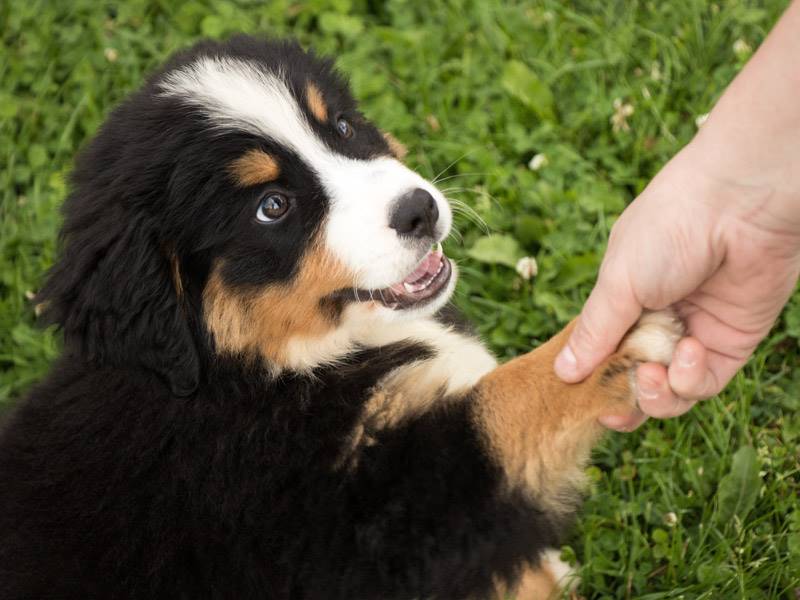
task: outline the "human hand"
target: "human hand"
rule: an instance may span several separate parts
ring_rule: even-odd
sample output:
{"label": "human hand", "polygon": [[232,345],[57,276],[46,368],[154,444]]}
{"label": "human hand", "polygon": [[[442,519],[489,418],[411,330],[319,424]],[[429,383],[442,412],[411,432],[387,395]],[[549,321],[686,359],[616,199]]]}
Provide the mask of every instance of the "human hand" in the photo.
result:
{"label": "human hand", "polygon": [[690,335],[679,342],[669,369],[654,363],[640,365],[637,375],[639,409],[627,415],[606,415],[600,422],[611,428],[629,432],[650,416],[662,418],[683,414],[698,400],[717,394],[749,358],[757,345],[767,334],[794,287],[800,268],[800,192],[794,196],[765,185],[735,182],[715,174],[707,159],[708,147],[691,143],[667,165],[615,223],[596,285],[584,307],[571,338],[555,362],[556,373],[568,383],[582,380],[613,350],[645,309],[659,309],[673,305],[686,324]]}
{"label": "human hand", "polygon": [[678,153],[624,212],[613,228],[597,283],[582,312],[568,344],[555,361],[556,374],[569,383],[585,378],[617,345],[645,308],[659,309],[673,304],[688,326],[689,335],[678,343],[669,369],[657,364],[642,364],[637,371],[639,409],[628,415],[607,415],[600,422],[618,430],[633,430],[649,416],[666,417],[683,414],[698,400],[718,393],[741,367],[768,332],[795,285],[800,271],[800,108],[800,72],[792,58],[800,54],[800,0],[792,1],[765,41],[721,97],[695,139]]}

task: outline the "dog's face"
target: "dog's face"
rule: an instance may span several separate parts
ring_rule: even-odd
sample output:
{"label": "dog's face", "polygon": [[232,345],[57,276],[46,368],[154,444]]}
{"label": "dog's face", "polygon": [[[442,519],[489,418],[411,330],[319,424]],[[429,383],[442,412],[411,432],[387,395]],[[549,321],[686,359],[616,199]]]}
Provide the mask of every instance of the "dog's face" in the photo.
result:
{"label": "dog's face", "polygon": [[149,100],[166,106],[176,115],[169,134],[188,137],[174,158],[170,196],[183,204],[191,235],[184,234],[175,272],[182,280],[196,271],[185,266],[201,250],[209,267],[204,275],[203,314],[218,350],[234,353],[259,352],[276,362],[308,367],[319,358],[307,349],[328,343],[367,322],[433,314],[450,298],[455,282],[454,267],[441,251],[440,242],[448,235],[452,220],[448,204],[437,188],[401,163],[397,145],[359,113],[346,85],[327,64],[294,46],[263,43],[241,38],[179,61],[155,78]]}

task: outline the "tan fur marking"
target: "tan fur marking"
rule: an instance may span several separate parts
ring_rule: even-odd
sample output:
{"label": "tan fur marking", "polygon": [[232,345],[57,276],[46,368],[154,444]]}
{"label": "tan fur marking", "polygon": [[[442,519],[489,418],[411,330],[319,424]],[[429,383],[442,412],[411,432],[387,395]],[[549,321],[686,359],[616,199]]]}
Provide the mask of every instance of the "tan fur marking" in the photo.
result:
{"label": "tan fur marking", "polygon": [[438,371],[436,358],[432,358],[401,367],[395,370],[379,385],[377,390],[365,405],[362,421],[369,432],[394,427],[405,420],[424,413],[443,398],[447,382]]}
{"label": "tan fur marking", "polygon": [[[559,334],[532,352],[506,363],[485,376],[477,385],[476,416],[493,452],[504,467],[511,485],[525,488],[548,509],[557,512],[569,512],[575,507],[574,489],[582,487],[583,469],[593,445],[604,431],[596,421],[600,415],[614,412],[625,413],[631,409],[634,399],[630,368],[616,369],[617,362],[643,361],[651,359],[639,349],[635,352],[624,343],[619,352],[607,359],[589,378],[578,384],[564,384],[553,372],[554,358],[566,342],[574,322]],[[665,330],[663,338],[671,333]]]}
{"label": "tan fur marking", "polygon": [[176,255],[172,254],[170,256],[171,269],[174,287],[177,295],[180,300],[183,296],[183,287],[179,261]]}
{"label": "tan fur marking", "polygon": [[446,400],[455,401],[460,397],[444,396],[447,381],[438,373],[434,373],[438,364],[434,358],[416,362],[396,369],[381,382],[364,406],[360,419],[350,437],[350,441],[340,457],[337,466],[341,467],[356,468],[360,448],[374,444],[376,434],[381,431],[395,427],[407,420],[424,413]]}
{"label": "tan fur marking", "polygon": [[251,149],[243,155],[235,160],[230,164],[229,169],[237,184],[241,186],[248,186],[266,183],[277,179],[280,173],[280,169],[278,164],[272,156],[258,149]]}
{"label": "tan fur marking", "polygon": [[554,549],[549,549],[542,553],[536,567],[525,566],[520,573],[516,582],[510,586],[501,582],[496,583],[494,600],[557,600],[566,592],[570,592],[569,598],[576,598],[574,591],[579,581],[573,569],[561,560],[558,551]]}
{"label": "tan fur marking", "polygon": [[311,82],[308,82],[306,88],[306,99],[309,110],[320,123],[326,123],[328,119],[328,109],[321,92],[315,83]]}
{"label": "tan fur marking", "polygon": [[536,568],[524,568],[518,583],[512,587],[501,583],[496,585],[494,600],[556,600],[560,595],[562,589],[553,573],[542,565]]}
{"label": "tan fur marking", "polygon": [[336,290],[351,286],[353,278],[341,264],[325,250],[313,245],[303,258],[296,276],[288,284],[276,285],[251,293],[234,291],[226,286],[220,276],[220,264],[215,268],[204,291],[204,307],[206,322],[220,351],[232,354],[258,354],[269,360],[277,369],[285,366],[289,358],[286,354],[287,344],[291,339],[319,336],[333,329],[335,324],[320,304],[320,300]]}
{"label": "tan fur marking", "polygon": [[[377,385],[372,395],[365,404],[358,424],[353,431],[350,444],[345,449],[338,464],[353,467],[357,464],[359,448],[374,443],[375,436],[379,431],[396,427],[406,421],[447,403],[461,402],[482,376],[496,367],[496,360],[476,339],[456,332],[447,326],[431,321],[412,324],[401,324],[399,328],[405,334],[395,339],[419,340],[433,349],[434,356],[395,369]],[[366,343],[381,345],[390,340],[371,339]]]}
{"label": "tan fur marking", "polygon": [[395,136],[388,132],[383,132],[384,138],[389,146],[390,150],[394,157],[399,160],[403,160],[407,155],[408,151],[405,145],[400,142]]}
{"label": "tan fur marking", "polygon": [[559,596],[560,589],[556,580],[552,573],[549,570],[542,568],[530,569],[525,571],[514,595],[514,600],[553,600]]}

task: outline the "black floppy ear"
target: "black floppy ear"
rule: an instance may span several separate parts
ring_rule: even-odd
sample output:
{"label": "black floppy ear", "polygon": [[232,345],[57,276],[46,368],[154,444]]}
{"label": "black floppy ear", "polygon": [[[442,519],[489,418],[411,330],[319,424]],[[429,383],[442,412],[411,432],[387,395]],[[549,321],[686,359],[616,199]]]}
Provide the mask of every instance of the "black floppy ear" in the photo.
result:
{"label": "black floppy ear", "polygon": [[65,335],[65,350],[99,366],[131,367],[137,365],[156,372],[168,382],[176,396],[190,396],[199,385],[199,358],[188,311],[183,307],[182,290],[177,289],[171,257],[157,238],[155,223],[148,223],[148,217],[132,218],[133,211],[124,210],[118,205],[106,205],[73,195],[65,205],[65,224],[62,233],[63,250],[60,259],[53,267],[39,296],[45,318],[60,325]]}

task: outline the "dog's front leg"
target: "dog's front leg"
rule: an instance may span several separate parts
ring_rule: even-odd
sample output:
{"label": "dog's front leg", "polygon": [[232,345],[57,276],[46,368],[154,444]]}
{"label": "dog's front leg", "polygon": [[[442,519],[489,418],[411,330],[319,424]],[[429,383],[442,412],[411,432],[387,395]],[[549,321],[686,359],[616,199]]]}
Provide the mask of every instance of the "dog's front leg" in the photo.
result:
{"label": "dog's front leg", "polygon": [[[600,415],[631,410],[635,400],[635,367],[642,362],[669,363],[675,345],[683,331],[681,323],[669,312],[647,313],[624,340],[619,350],[605,361],[589,378],[578,384],[566,384],[556,377],[553,368],[554,358],[567,341],[572,325],[537,349],[496,368],[479,381],[473,394],[475,417],[493,456],[503,469],[509,489],[524,490],[534,502],[556,518],[574,513],[581,492],[583,468],[593,446],[604,430],[596,421]],[[556,589],[546,593],[546,582],[554,582],[553,565],[543,564],[524,575],[517,592],[519,599],[545,598]]]}

